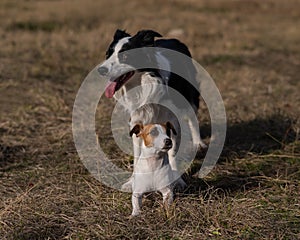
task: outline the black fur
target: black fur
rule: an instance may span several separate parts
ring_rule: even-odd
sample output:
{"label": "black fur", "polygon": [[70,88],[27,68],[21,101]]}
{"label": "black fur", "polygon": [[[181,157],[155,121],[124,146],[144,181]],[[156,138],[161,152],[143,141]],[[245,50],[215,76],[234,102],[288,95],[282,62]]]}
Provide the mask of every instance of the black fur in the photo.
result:
{"label": "black fur", "polygon": [[129,134],[131,138],[133,134],[136,134],[137,137],[138,135],[142,129],[143,128],[141,124],[136,124],[132,129]]}
{"label": "black fur", "polygon": [[[188,59],[188,61],[183,62],[176,59],[168,59],[171,64],[171,71],[168,83],[169,87],[174,89],[180,93],[186,98],[188,102],[192,103],[198,110],[199,106],[199,99],[200,97],[199,88],[197,89],[189,82],[192,81],[196,86],[200,86],[196,78],[197,73],[191,59]],[[158,47],[165,48],[179,52],[191,58],[191,54],[186,45],[176,39],[160,39],[155,41],[155,46]],[[188,72],[189,77],[188,81],[180,76],[174,73],[174,69],[183,69]],[[186,105],[180,102],[175,104],[179,107],[183,107]],[[171,99],[176,99],[175,97]]]}
{"label": "black fur", "polygon": [[140,31],[130,39],[130,43],[137,48],[140,47],[147,47],[154,46],[154,38],[157,37],[162,37],[162,35],[154,31],[150,30],[142,30]]}
{"label": "black fur", "polygon": [[168,137],[171,137],[171,130],[173,134],[176,135],[177,135],[177,133],[174,127],[170,122],[166,122],[166,133]]}
{"label": "black fur", "polygon": [[113,41],[111,43],[107,51],[106,52],[106,59],[107,59],[113,54],[115,45],[116,45],[119,40],[123,38],[128,37],[131,35],[127,33],[126,32],[125,30],[121,30],[117,29],[114,35]]}
{"label": "black fur", "polygon": [[[171,59],[167,58],[171,66],[171,72],[166,74],[160,74],[162,71],[158,69],[154,69],[146,68],[137,70],[139,71],[146,72],[150,72],[155,75],[161,77],[165,83],[168,82],[168,86],[174,89],[184,96],[189,103],[193,104],[196,109],[200,108],[199,107],[199,98],[200,96],[199,89],[197,89],[189,82],[192,81],[196,86],[200,85],[196,79],[196,70],[190,58],[188,61],[183,62],[176,59]],[[128,63],[134,67],[135,63],[134,64],[135,58],[130,57],[130,53],[126,53],[128,50],[137,48],[146,47],[154,47],[165,48],[179,52],[191,58],[191,54],[186,45],[176,39],[161,39],[155,40],[155,37],[162,37],[162,35],[154,31],[150,30],[141,30],[136,34],[129,39],[129,42],[123,45],[119,53],[119,58],[120,62]],[[131,36],[131,35],[121,30],[116,30],[113,41],[110,45],[106,53],[106,58],[109,58],[113,54],[115,46],[120,39]],[[185,79],[178,75],[174,73],[174,69],[182,69],[189,74],[189,81],[185,80]],[[155,56],[150,56],[146,54],[144,59],[147,61],[155,62],[156,60]],[[186,105],[182,103],[179,99],[175,104],[178,108],[185,108]],[[168,96],[174,101],[176,101],[176,97]],[[164,79],[165,75],[170,77],[168,79]],[[122,55],[127,55],[125,57]]]}

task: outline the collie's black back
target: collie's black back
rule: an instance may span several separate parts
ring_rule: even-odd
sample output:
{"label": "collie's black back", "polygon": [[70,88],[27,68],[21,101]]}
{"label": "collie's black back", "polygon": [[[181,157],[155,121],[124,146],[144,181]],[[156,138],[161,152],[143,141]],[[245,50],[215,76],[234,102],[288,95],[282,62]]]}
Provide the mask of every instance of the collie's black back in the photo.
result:
{"label": "collie's black back", "polygon": [[[199,87],[200,89],[199,83],[197,80],[197,72],[191,58],[191,54],[186,45],[182,43],[176,39],[160,39],[155,41],[155,46],[157,47],[166,48],[172,50],[177,51],[189,57],[189,60],[183,62],[182,59],[168,59],[171,67],[171,71],[168,82],[169,87],[173,88],[186,98],[187,101],[191,104],[197,109],[199,108],[199,102],[200,92]],[[187,71],[189,77],[188,81],[182,77],[174,73],[174,69],[183,69],[180,71]],[[185,107],[185,105],[180,101],[176,102],[177,107]],[[196,89],[190,82],[191,80],[194,85],[198,87]],[[163,51],[162,54],[163,56]]]}

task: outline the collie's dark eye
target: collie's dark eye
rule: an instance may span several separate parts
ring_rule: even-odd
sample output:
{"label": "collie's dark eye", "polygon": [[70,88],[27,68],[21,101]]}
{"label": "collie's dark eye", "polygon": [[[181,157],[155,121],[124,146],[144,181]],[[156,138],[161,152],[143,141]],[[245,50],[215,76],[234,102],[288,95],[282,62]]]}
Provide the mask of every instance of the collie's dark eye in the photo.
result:
{"label": "collie's dark eye", "polygon": [[128,55],[124,53],[121,53],[119,57],[119,58],[121,62],[125,62],[128,58]]}

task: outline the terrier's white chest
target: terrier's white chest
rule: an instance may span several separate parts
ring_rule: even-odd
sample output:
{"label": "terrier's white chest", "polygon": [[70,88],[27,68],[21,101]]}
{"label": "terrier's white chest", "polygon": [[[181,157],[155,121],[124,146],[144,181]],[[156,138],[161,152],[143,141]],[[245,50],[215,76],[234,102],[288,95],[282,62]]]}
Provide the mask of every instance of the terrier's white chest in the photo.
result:
{"label": "terrier's white chest", "polygon": [[153,170],[148,168],[144,166],[136,166],[133,177],[133,191],[137,193],[149,192],[154,191],[160,190],[168,186],[172,183],[173,179],[172,178],[172,170],[169,164],[168,164],[166,165],[165,165],[160,168]]}

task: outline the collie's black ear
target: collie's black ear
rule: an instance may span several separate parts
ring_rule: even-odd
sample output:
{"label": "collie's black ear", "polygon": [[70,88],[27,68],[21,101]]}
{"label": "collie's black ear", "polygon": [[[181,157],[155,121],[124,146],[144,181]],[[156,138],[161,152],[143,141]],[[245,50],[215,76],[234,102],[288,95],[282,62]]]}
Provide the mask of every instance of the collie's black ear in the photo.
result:
{"label": "collie's black ear", "polygon": [[142,129],[143,129],[143,125],[141,124],[136,124],[131,130],[129,134],[131,138],[133,134],[136,134],[137,137],[139,137],[139,135]]}
{"label": "collie's black ear", "polygon": [[129,34],[124,30],[117,29],[114,35],[114,40],[116,41],[126,37],[128,37],[131,35]]}
{"label": "collie's black ear", "polygon": [[166,130],[167,136],[171,137],[169,136],[171,136],[170,132],[171,130],[173,134],[176,135],[177,135],[177,133],[174,127],[170,122],[166,122],[165,126],[166,124]]}
{"label": "collie's black ear", "polygon": [[134,37],[133,35],[134,40],[138,41],[142,46],[152,46],[154,45],[154,41],[155,37],[162,37],[162,35],[157,32],[156,32],[152,30],[142,30],[138,32],[137,33]]}

